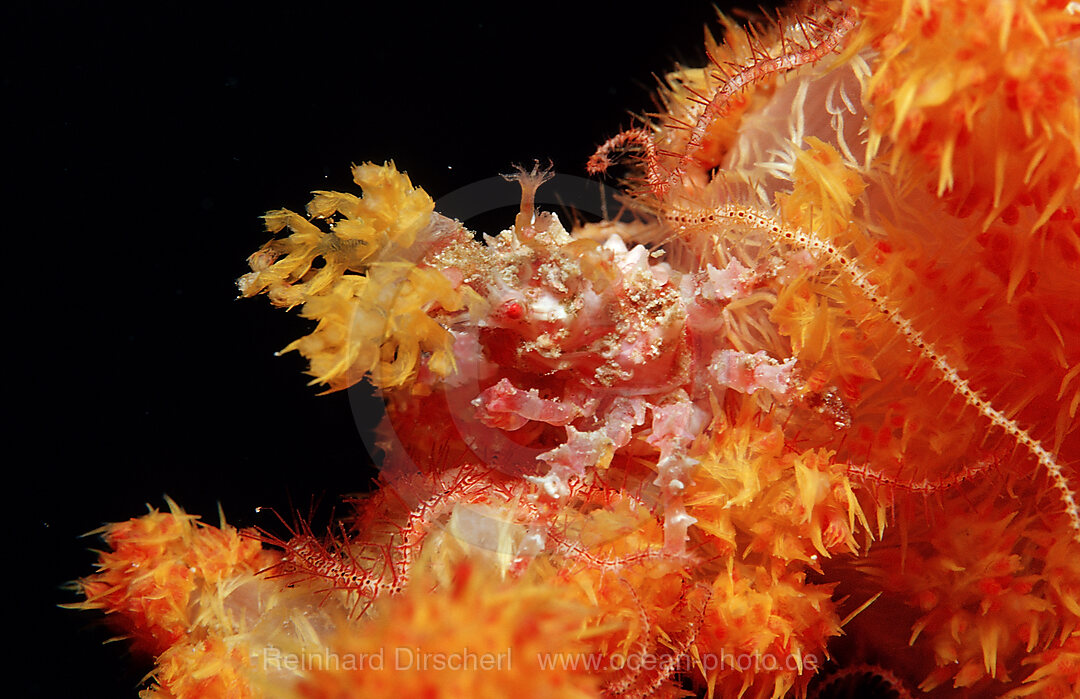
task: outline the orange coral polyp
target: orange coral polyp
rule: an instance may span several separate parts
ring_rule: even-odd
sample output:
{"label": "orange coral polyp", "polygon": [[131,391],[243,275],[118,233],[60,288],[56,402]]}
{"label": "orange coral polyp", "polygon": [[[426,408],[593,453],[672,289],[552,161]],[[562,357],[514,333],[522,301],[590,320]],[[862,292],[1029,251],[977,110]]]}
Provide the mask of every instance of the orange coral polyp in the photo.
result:
{"label": "orange coral polyp", "polygon": [[182,640],[191,628],[192,597],[216,588],[225,580],[241,573],[255,573],[274,557],[263,551],[257,542],[243,537],[232,527],[215,528],[199,524],[197,516],[187,515],[169,500],[170,512],[152,511],[143,517],[107,526],[99,531],[112,550],[102,554],[96,575],[79,582],[86,599],[79,607],[100,610],[114,618],[123,632],[131,635],[135,648],[155,656]]}

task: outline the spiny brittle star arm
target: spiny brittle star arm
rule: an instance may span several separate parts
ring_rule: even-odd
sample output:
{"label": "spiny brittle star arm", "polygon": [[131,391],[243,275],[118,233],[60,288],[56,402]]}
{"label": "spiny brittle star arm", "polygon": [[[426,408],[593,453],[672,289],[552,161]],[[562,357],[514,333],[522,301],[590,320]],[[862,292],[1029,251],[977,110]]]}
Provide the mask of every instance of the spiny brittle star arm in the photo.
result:
{"label": "spiny brittle star arm", "polygon": [[917,328],[890,302],[885,294],[870,280],[868,272],[854,259],[847,255],[835,245],[813,234],[785,226],[775,219],[750,208],[738,205],[727,205],[707,210],[695,210],[673,206],[665,212],[665,219],[678,229],[701,229],[727,224],[739,224],[765,232],[775,241],[783,241],[816,255],[841,271],[875,308],[895,326],[907,343],[934,367],[953,392],[1028,451],[1046,471],[1064,506],[1075,541],[1080,543],[1080,512],[1075,495],[1056,457],[1013,419],[984,399]]}
{"label": "spiny brittle star arm", "polygon": [[[686,166],[701,149],[709,126],[715,121],[726,115],[732,98],[748,86],[761,81],[771,75],[787,72],[805,65],[814,64],[836,49],[844,38],[855,26],[857,17],[854,8],[848,8],[827,31],[810,18],[798,18],[796,22],[807,38],[808,46],[802,47],[796,44],[792,50],[782,43],[782,55],[771,57],[762,49],[755,49],[752,45],[756,60],[745,66],[734,65],[726,67],[712,60],[724,81],[707,102],[691,130],[679,164],[669,177],[665,190],[680,181],[685,173]],[[808,22],[819,33],[824,32],[817,44],[812,41],[806,27]]]}
{"label": "spiny brittle star arm", "polygon": [[[718,72],[717,77],[723,81],[709,99],[695,92],[698,98],[693,100],[704,107],[692,126],[684,121],[668,125],[674,128],[689,129],[690,133],[681,153],[661,150],[657,148],[653,135],[644,128],[636,128],[619,133],[601,145],[587,163],[586,169],[590,175],[601,174],[611,166],[613,152],[630,147],[639,148],[646,170],[646,181],[653,194],[661,201],[665,200],[669,190],[683,179],[688,165],[702,148],[709,125],[726,115],[733,97],[748,86],[761,81],[769,76],[786,72],[818,61],[836,49],[842,40],[856,25],[856,12],[850,7],[843,15],[836,15],[832,26],[827,28],[808,17],[797,18],[795,22],[806,38],[807,43],[805,47],[793,42],[790,47],[781,34],[781,55],[771,57],[766,50],[751,43],[754,60],[745,66],[736,64],[722,65],[710,55],[710,59]],[[677,157],[677,165],[669,174],[665,174],[659,162],[660,155]],[[815,44],[811,34],[819,39]]]}

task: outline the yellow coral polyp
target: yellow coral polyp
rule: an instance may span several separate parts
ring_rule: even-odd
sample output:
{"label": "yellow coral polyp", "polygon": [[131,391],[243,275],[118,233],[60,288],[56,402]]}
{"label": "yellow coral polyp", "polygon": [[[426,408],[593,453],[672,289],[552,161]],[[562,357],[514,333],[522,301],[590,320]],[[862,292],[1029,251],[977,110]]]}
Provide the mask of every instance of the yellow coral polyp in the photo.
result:
{"label": "yellow coral polyp", "polygon": [[[830,238],[836,238],[844,231],[851,219],[855,202],[867,187],[855,168],[844,162],[836,148],[816,137],[808,137],[806,141],[809,147],[795,152],[792,193],[779,197],[785,217],[794,224],[819,230]],[[803,211],[809,211],[815,219],[801,221]]]}
{"label": "yellow coral polyp", "polygon": [[[398,172],[392,162],[382,166],[367,163],[353,168],[354,181],[365,190],[363,198],[345,193],[318,191],[307,207],[308,219],[286,209],[272,211],[264,216],[268,232],[277,233],[287,227],[291,232],[287,238],[270,241],[248,259],[253,272],[239,279],[238,284],[244,297],[267,291],[276,305],[292,306],[324,291],[327,286],[346,272],[363,273],[370,259],[393,260],[413,245],[419,232],[430,223],[435,203],[422,189],[412,187],[407,175]],[[328,220],[330,231],[324,231],[312,223],[312,219]],[[323,258],[324,268],[311,275],[312,265],[317,258]]]}
{"label": "yellow coral polyp", "polygon": [[209,635],[205,637],[192,639],[169,648],[158,657],[158,665],[155,675],[156,686],[142,693],[140,699],[173,699],[185,697],[198,697],[202,699],[254,699],[263,695],[250,680],[254,654],[248,643],[234,637],[225,638],[217,635]]}
{"label": "yellow coral polyp", "polygon": [[783,454],[784,446],[778,430],[762,432],[763,426],[736,425],[725,429],[723,435],[704,457],[688,499],[688,512],[698,520],[698,526],[735,548],[735,531],[751,531],[751,538],[744,543],[746,555],[752,552],[787,561],[813,562],[818,556],[829,557],[835,553],[859,551],[854,536],[857,526],[868,532],[869,524],[845,474],[846,466],[833,463],[828,453],[815,450]]}
{"label": "yellow coral polyp", "polygon": [[825,642],[840,632],[841,621],[836,614],[830,586],[807,585],[803,574],[793,574],[730,561],[728,572],[719,574],[713,586],[713,602],[705,622],[706,631],[699,636],[697,645],[699,654],[713,661],[711,667],[703,667],[710,696],[761,699],[804,695],[809,682],[826,661]]}
{"label": "yellow coral polyp", "polygon": [[328,292],[308,300],[300,314],[319,322],[312,333],[288,345],[283,351],[296,350],[311,361],[311,373],[316,377],[313,383],[327,384],[334,390],[353,385],[367,374],[375,386],[390,388],[401,386],[413,378],[423,354],[430,354],[427,367],[442,378],[453,373],[455,366],[452,352],[453,336],[427,314],[436,306],[446,312],[458,312],[479,300],[467,290],[455,291],[445,276],[434,270],[420,268],[408,262],[381,262],[370,265],[365,276],[347,275],[338,280]]}
{"label": "yellow coral polyp", "polygon": [[[353,167],[354,181],[363,188],[364,196],[320,190],[306,208],[311,219],[328,220],[330,231],[324,231],[309,220],[287,210],[270,212],[265,218],[268,230],[274,234],[288,227],[289,237],[270,241],[249,260],[253,271],[238,282],[244,297],[266,292],[277,306],[304,305],[300,315],[318,321],[315,331],[285,347],[284,351],[297,350],[310,361],[314,382],[339,391],[368,376],[376,387],[395,388],[409,383],[426,357],[428,370],[443,378],[454,372],[453,336],[428,314],[432,309],[452,314],[481,301],[470,288],[455,289],[445,275],[410,262],[408,252],[432,220],[433,201],[422,189],[413,188],[407,176],[390,164],[379,166],[369,163]],[[317,258],[324,262],[320,269],[312,267]]]}

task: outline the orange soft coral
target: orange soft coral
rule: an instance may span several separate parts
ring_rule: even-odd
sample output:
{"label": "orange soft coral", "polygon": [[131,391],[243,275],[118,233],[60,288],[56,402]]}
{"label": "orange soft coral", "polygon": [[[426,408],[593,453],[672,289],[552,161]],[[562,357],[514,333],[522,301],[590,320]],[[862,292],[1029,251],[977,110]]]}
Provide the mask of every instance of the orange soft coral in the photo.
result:
{"label": "orange soft coral", "polygon": [[101,554],[97,573],[79,583],[87,599],[78,607],[103,610],[123,633],[132,637],[136,650],[156,655],[184,638],[193,621],[193,607],[201,596],[215,594],[227,580],[235,576],[252,574],[265,567],[273,557],[262,550],[257,542],[243,537],[234,529],[226,525],[219,529],[202,525],[196,516],[186,514],[170,500],[168,513],[151,510],[147,516],[107,526],[98,531],[112,550]]}
{"label": "orange soft coral", "polygon": [[[374,493],[349,500],[350,514],[322,537],[305,526],[251,535],[279,553],[262,553],[230,530],[200,529],[178,510],[109,528],[101,573],[83,583],[89,606],[111,612],[157,659],[161,696],[234,691],[314,697],[396,692],[412,695],[678,696],[688,685],[711,697],[804,697],[828,660],[844,666],[822,692],[866,672],[938,696],[1075,696],[1080,606],[1080,472],[1080,319],[1072,300],[1080,297],[1079,27],[1075,9],[1054,1],[895,3],[858,0],[794,13],[746,34],[727,21],[728,44],[710,47],[711,68],[673,73],[662,98],[667,114],[608,140],[588,163],[591,173],[608,171],[622,148],[638,155],[643,180],[631,180],[640,220],[566,229],[555,215],[534,211],[546,172],[520,172],[521,203],[511,228],[483,240],[433,211],[431,199],[391,165],[354,168],[363,196],[319,191],[304,217],[284,210],[266,215],[271,232],[292,231],[256,252],[239,287],[319,322],[314,332],[289,346],[309,358],[316,381],[338,390],[365,379],[387,391],[383,470]],[[388,664],[425,655],[436,664],[390,673]],[[284,657],[321,659],[322,666],[266,664]]]}
{"label": "orange soft coral", "polygon": [[554,672],[544,666],[562,656],[584,653],[586,646],[576,638],[586,608],[560,596],[558,587],[500,582],[487,571],[465,563],[451,569],[442,580],[419,579],[409,592],[380,606],[373,621],[361,627],[342,626],[331,642],[332,661],[316,656],[308,658],[306,677],[296,686],[296,696],[314,699],[351,696],[372,696],[389,693],[412,697],[490,697],[521,696],[582,698],[598,696],[597,681],[583,666]]}

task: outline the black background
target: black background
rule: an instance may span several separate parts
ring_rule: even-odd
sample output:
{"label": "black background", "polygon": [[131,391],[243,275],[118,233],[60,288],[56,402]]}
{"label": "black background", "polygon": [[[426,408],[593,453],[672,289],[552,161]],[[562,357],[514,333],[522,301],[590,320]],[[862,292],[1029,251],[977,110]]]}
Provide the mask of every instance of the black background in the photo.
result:
{"label": "black background", "polygon": [[4,233],[8,371],[5,454],[9,503],[7,571],[8,635],[19,646],[6,668],[19,696],[133,697],[146,667],[126,661],[124,644],[101,645],[109,635],[93,615],[55,607],[78,598],[61,585],[92,571],[96,538],[78,539],[83,532],[163,506],[165,494],[214,523],[219,502],[233,524],[266,523],[253,510],[364,489],[373,477],[363,436],[377,421],[378,403],[352,401],[346,392],[320,397],[306,383],[302,358],[272,354],[311,327],[307,321],[270,307],[264,298],[237,302],[233,280],[246,270],[245,258],[267,239],[258,216],[272,207],[303,208],[312,189],[351,189],[350,163],[392,159],[435,198],[534,159],[553,162],[557,172],[580,175],[595,146],[652,108],[653,78],[678,62],[703,64],[703,26],[719,27],[709,2],[640,5],[507,3],[498,8],[379,2],[377,12],[358,2],[346,7],[308,3],[214,7],[172,1],[131,7],[102,3],[39,2],[3,9],[3,111],[6,115]]}

